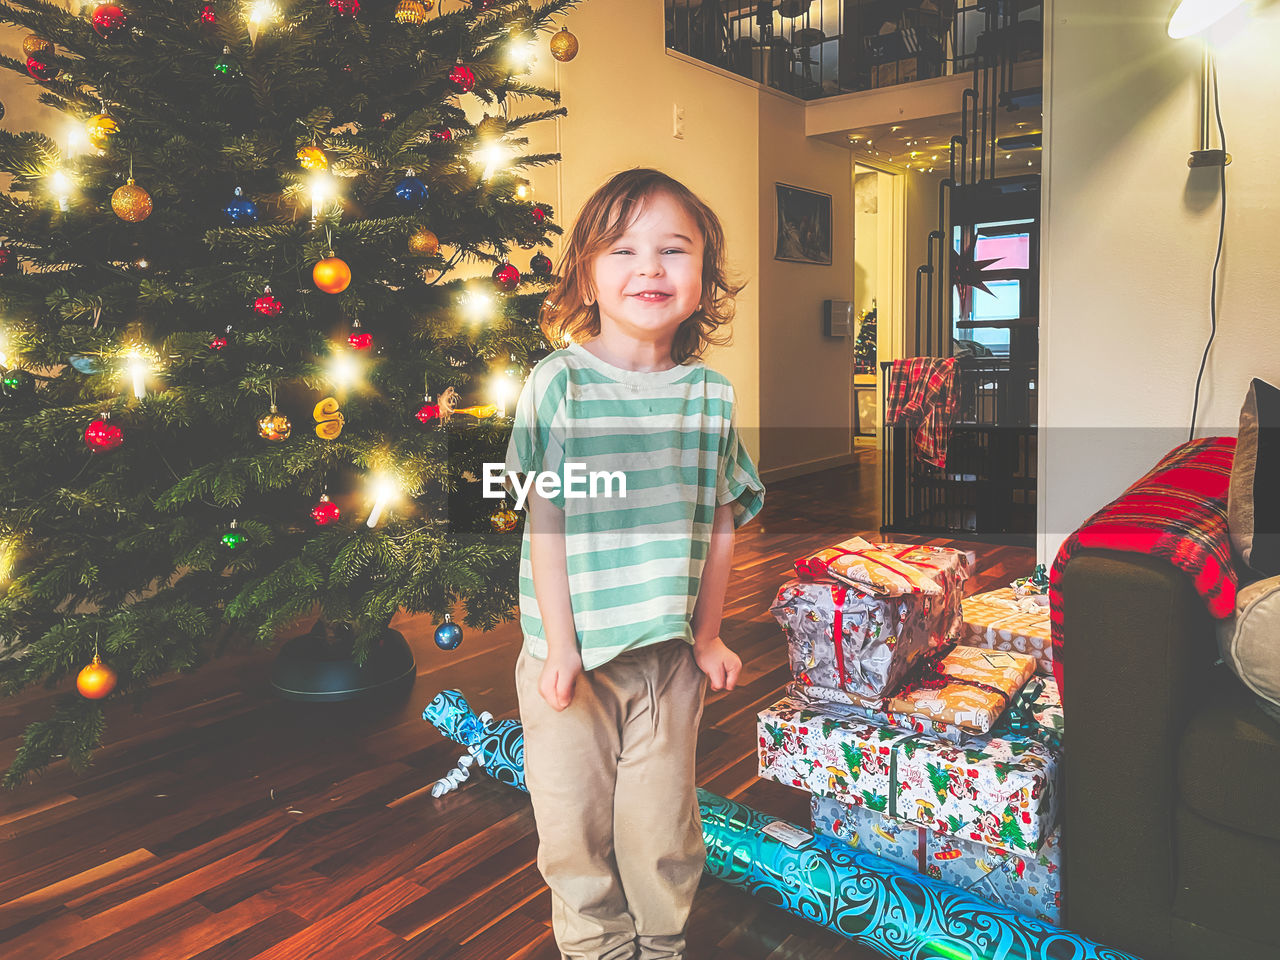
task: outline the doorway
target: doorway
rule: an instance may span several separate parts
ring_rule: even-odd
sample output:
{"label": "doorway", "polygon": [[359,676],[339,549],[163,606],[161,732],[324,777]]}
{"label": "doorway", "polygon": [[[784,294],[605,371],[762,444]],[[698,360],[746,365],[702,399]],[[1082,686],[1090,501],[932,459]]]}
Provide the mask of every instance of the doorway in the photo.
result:
{"label": "doorway", "polygon": [[904,184],[902,175],[858,162],[853,165],[854,221],[854,327],[851,342],[852,412],[853,446],[882,446],[883,381],[880,364],[902,356],[903,321],[905,298]]}

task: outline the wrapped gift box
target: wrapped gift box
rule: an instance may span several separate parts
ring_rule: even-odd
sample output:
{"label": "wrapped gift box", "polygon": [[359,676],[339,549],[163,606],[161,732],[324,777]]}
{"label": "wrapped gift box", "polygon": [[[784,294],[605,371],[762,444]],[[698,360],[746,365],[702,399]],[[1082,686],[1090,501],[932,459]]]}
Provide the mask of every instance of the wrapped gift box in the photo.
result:
{"label": "wrapped gift box", "polygon": [[963,645],[1024,654],[1036,658],[1038,672],[1047,676],[1052,676],[1052,649],[1049,607],[1036,596],[1016,597],[1012,588],[1003,588],[975,596],[962,600],[962,626],[957,640]]}
{"label": "wrapped gift box", "polygon": [[1058,753],[1025,736],[978,738],[965,748],[928,735],[911,733],[869,720],[853,720],[821,712],[789,697],[758,713],[759,776],[822,796],[834,797],[946,835],[1019,852],[1036,852],[1056,824],[1059,810]]}
{"label": "wrapped gift box", "polygon": [[788,637],[788,653],[793,676],[807,685],[843,690],[873,700],[898,687],[917,660],[944,644],[959,629],[964,585],[972,565],[972,554],[939,548],[900,548],[922,560],[929,579],[939,585],[940,593],[910,592],[897,596],[877,596],[830,577],[815,579],[798,577],[782,584],[770,609]]}
{"label": "wrapped gift box", "polygon": [[[924,734],[959,745],[967,746],[983,739],[970,731],[950,723],[892,711],[888,708],[886,699],[864,700],[839,689],[810,686],[793,680],[786,688],[787,696],[813,710],[852,720],[867,719],[899,729]],[[1037,724],[1060,738],[1063,730],[1063,717],[1060,696],[1054,678],[1036,677],[1042,688],[1035,698],[1032,708],[1033,717]],[[1002,716],[991,733],[1007,729],[1007,717]]]}
{"label": "wrapped gift box", "polygon": [[[886,710],[891,713],[946,723],[975,734],[988,734],[1011,700],[1036,672],[1036,661],[1032,657],[1012,652],[957,646],[936,663],[937,687],[916,686],[909,682],[907,687],[887,699]],[[927,673],[934,662],[924,664]]]}
{"label": "wrapped gift box", "polygon": [[970,551],[916,544],[871,543],[860,537],[853,538],[796,559],[794,565],[796,576],[802,579],[836,579],[864,592],[880,596],[899,596],[911,593],[945,594],[951,580],[958,580],[963,585],[975,563],[975,554]]}
{"label": "wrapped gift box", "polygon": [[887,818],[871,809],[816,795],[811,797],[811,813],[814,830],[947,883],[1032,918],[1060,925],[1062,902],[1061,871],[1061,826],[1052,832],[1036,854],[1016,853],[1003,848],[983,846]]}

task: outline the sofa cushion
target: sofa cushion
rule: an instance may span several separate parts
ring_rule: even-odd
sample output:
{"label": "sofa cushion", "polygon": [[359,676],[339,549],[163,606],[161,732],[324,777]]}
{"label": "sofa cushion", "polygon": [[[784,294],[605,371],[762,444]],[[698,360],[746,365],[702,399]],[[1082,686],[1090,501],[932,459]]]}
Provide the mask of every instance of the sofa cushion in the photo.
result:
{"label": "sofa cushion", "polygon": [[1178,791],[1187,806],[1204,818],[1227,827],[1280,841],[1280,818],[1276,814],[1275,797],[1280,796],[1280,725],[1258,707],[1254,695],[1223,665],[1210,670],[1200,695],[1201,703],[1193,709],[1178,748],[1177,769]]}
{"label": "sofa cushion", "polygon": [[1221,655],[1225,662],[1251,691],[1280,708],[1280,575],[1242,586],[1237,594],[1235,614],[1216,623],[1216,627]]}
{"label": "sofa cushion", "polygon": [[1240,413],[1236,451],[1231,473],[1228,497],[1228,526],[1233,549],[1250,568],[1263,577],[1280,576],[1280,499],[1276,493],[1280,486],[1280,389],[1256,377],[1251,383]]}

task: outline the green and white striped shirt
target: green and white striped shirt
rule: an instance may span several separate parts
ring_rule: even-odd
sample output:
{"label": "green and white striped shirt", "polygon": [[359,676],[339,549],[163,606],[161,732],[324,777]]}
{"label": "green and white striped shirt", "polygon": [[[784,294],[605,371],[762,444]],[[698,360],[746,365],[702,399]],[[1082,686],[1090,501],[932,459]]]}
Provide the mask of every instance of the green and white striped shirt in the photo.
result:
{"label": "green and white striped shirt", "polygon": [[[564,511],[567,568],[574,623],[585,671],[596,668],[623,652],[678,637],[693,643],[691,620],[708,551],[715,507],[732,502],[735,528],[747,523],[764,505],[764,487],[737,431],[735,394],[730,381],[698,359],[663,371],[631,371],[611,365],[575,342],[544,357],[532,370],[517,401],[504,470],[521,474],[543,470],[564,478],[565,464],[583,464],[576,484],[585,497],[563,487],[548,499]],[[539,660],[549,655],[533,583],[529,526],[526,522],[519,571],[521,621],[528,653]],[[601,483],[592,497],[590,475],[596,471],[620,472],[625,479],[625,498],[616,477],[610,498]],[[514,495],[509,473],[503,485]]]}

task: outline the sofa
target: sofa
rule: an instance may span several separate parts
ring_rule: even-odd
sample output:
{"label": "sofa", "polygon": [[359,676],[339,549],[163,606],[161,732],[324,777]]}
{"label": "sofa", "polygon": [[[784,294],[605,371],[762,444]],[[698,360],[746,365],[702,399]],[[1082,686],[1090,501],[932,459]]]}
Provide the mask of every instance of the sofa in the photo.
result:
{"label": "sofa", "polygon": [[1139,554],[1083,549],[1074,553],[1062,572],[1065,723],[1064,870],[1064,927],[1149,960],[1275,960],[1280,954],[1280,725],[1258,706],[1256,698],[1219,659],[1215,625],[1186,575],[1165,561]]}

